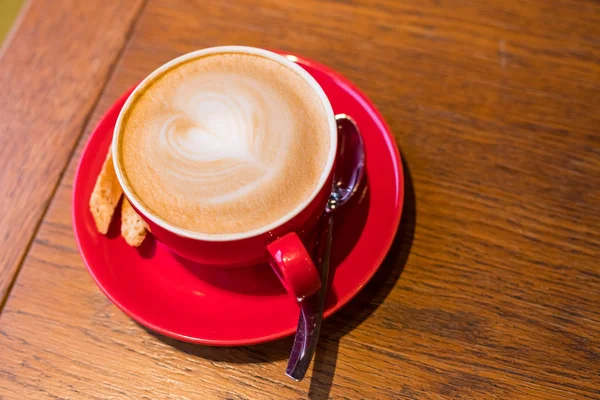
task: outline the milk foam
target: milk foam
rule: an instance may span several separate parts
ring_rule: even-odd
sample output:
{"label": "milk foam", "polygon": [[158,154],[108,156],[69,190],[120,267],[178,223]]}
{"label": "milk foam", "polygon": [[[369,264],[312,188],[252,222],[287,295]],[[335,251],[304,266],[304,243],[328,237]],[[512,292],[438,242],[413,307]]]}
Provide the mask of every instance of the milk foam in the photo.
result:
{"label": "milk foam", "polygon": [[229,53],[213,55],[186,62],[169,70],[150,84],[136,99],[123,122],[122,153],[123,168],[134,193],[145,206],[175,226],[204,233],[239,233],[259,228],[282,217],[309,196],[316,186],[327,161],[329,142],[327,115],[313,89],[293,71],[272,60],[254,55]]}

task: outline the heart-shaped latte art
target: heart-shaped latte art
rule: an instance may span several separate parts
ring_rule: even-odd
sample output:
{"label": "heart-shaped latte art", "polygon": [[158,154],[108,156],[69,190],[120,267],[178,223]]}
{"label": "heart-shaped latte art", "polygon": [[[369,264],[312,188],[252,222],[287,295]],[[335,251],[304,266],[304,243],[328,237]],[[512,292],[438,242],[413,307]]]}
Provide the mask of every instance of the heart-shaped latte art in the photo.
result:
{"label": "heart-shaped latte art", "polygon": [[[277,93],[249,78],[235,75],[227,76],[214,72],[191,80],[176,90],[169,115],[159,123],[157,165],[172,179],[185,181],[198,187],[197,202],[214,204],[232,200],[253,190],[257,190],[276,175],[285,161],[285,156],[293,136],[293,115],[291,109],[280,103]],[[269,110],[277,109],[278,115],[269,115]]]}

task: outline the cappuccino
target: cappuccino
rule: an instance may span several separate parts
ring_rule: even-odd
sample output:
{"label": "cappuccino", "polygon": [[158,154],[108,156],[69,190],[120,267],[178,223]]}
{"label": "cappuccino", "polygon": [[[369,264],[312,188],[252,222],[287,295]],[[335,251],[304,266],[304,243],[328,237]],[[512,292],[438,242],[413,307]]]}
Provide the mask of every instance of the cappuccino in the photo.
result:
{"label": "cappuccino", "polygon": [[288,215],[317,191],[330,156],[331,144],[329,118],[322,101],[311,85],[297,72],[282,63],[261,55],[240,52],[204,54],[175,64],[154,76],[135,92],[125,113],[121,118],[118,160],[131,193],[145,209],[177,228],[204,234],[230,234],[250,232],[274,223]]}

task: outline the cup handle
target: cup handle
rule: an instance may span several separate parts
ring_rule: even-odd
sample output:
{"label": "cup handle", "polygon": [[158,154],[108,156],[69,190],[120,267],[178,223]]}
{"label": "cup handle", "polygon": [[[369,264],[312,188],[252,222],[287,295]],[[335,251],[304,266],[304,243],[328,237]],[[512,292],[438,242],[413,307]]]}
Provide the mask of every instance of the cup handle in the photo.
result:
{"label": "cup handle", "polygon": [[308,252],[299,237],[295,232],[291,232],[272,242],[267,245],[267,250],[270,260],[270,265],[278,277],[288,293],[300,302],[305,298],[317,292],[321,286],[321,282],[319,274]]}

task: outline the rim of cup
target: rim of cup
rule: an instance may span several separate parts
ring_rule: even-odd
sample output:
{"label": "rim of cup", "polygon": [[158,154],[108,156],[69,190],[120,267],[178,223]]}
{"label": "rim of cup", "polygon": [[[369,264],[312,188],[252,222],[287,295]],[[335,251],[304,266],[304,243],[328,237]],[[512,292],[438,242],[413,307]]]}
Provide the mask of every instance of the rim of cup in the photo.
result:
{"label": "rim of cup", "polygon": [[[134,90],[128,98],[120,112],[115,126],[111,148],[115,170],[119,182],[128,200],[147,218],[164,229],[183,237],[206,241],[232,241],[246,239],[262,235],[287,223],[299,214],[312,203],[327,181],[334,164],[337,147],[337,126],[334,113],[328,98],[322,88],[310,74],[292,60],[282,55],[263,49],[245,46],[219,46],[194,51],[178,57],[162,65],[145,78]],[[192,59],[219,53],[240,53],[261,56],[281,64],[297,74],[311,86],[325,110],[328,121],[330,140],[330,147],[326,163],[317,184],[309,196],[290,211],[280,218],[270,223],[249,231],[237,233],[219,234],[204,233],[178,227],[170,223],[145,207],[133,192],[128,181],[124,175],[119,158],[121,137],[123,132],[122,125],[124,117],[131,105],[150,84],[167,70],[177,65]]]}

